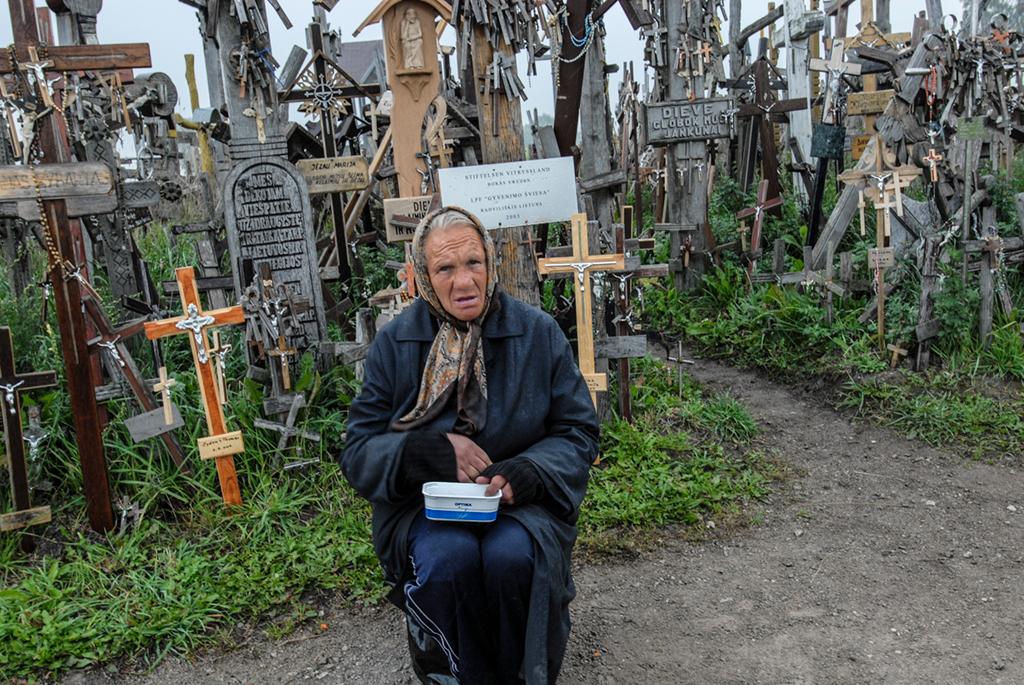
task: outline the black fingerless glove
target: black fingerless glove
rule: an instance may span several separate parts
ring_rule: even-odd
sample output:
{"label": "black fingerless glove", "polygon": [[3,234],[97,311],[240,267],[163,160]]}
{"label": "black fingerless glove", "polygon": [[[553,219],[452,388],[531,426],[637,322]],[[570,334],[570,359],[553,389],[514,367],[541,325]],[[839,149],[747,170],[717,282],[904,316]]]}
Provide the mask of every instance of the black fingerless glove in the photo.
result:
{"label": "black fingerless glove", "polygon": [[401,473],[403,490],[411,494],[417,491],[423,483],[431,481],[445,481],[452,482],[457,480],[457,464],[454,448],[445,434],[437,431],[413,431],[408,434],[403,448]]}
{"label": "black fingerless glove", "polygon": [[524,457],[515,457],[492,464],[479,474],[491,478],[497,475],[502,475],[508,481],[512,488],[515,504],[526,504],[540,500],[545,494],[544,484],[534,464],[528,459]]}

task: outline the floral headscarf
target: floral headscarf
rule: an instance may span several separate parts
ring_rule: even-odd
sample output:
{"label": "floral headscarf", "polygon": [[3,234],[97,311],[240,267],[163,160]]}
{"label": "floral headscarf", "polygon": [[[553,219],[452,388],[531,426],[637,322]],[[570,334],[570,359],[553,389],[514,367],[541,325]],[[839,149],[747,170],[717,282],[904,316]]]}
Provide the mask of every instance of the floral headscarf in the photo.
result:
{"label": "floral headscarf", "polygon": [[[498,310],[496,254],[493,241],[479,220],[471,213],[458,207],[446,206],[430,211],[420,222],[413,237],[412,247],[417,291],[441,326],[432,344],[423,373],[416,405],[409,413],[394,422],[391,429],[401,431],[412,430],[428,423],[441,414],[454,392],[457,398],[457,419],[453,431],[470,437],[482,431],[486,423],[487,383],[482,340],[482,324],[488,315]],[[474,227],[480,235],[486,255],[487,282],[484,308],[480,316],[469,322],[459,320],[444,309],[430,281],[427,263],[426,242],[434,219],[448,211],[464,215],[467,225]]]}

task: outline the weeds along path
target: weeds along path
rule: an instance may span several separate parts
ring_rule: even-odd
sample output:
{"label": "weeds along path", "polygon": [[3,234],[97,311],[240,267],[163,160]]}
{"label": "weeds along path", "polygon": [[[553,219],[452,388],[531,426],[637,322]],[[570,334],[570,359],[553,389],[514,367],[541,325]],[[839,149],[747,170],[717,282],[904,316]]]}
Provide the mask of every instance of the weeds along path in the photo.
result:
{"label": "weeds along path", "polygon": [[[579,595],[573,606],[574,630],[560,683],[952,683],[1024,683],[1024,597],[1020,590],[1024,556],[1024,475],[1017,469],[964,461],[956,455],[899,438],[891,431],[853,423],[818,402],[744,371],[703,360],[687,370],[713,391],[728,392],[744,403],[763,426],[761,440],[790,474],[771,499],[755,508],[753,528],[729,532],[718,526],[703,543],[688,543],[668,533],[662,545],[640,559],[582,566],[576,573]],[[68,676],[65,682],[167,685],[174,683],[350,683],[392,685],[412,683],[399,614],[389,607],[355,612],[339,606],[324,616],[329,630],[303,629],[286,641],[256,643],[229,654],[188,663],[173,659],[148,677],[107,677],[98,672]]]}

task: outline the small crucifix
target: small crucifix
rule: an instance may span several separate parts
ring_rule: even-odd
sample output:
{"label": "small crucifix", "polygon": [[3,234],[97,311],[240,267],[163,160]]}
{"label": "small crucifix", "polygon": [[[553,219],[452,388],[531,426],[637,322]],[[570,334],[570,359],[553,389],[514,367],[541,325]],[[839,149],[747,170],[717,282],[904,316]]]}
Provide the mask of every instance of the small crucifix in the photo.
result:
{"label": "small crucifix", "polygon": [[277,348],[269,352],[270,356],[278,358],[281,371],[282,386],[285,391],[290,391],[292,387],[289,358],[294,357],[297,353],[297,348],[288,346],[283,335],[279,335],[277,341]]}
{"label": "small crucifix", "polygon": [[237,306],[206,312],[202,311],[194,267],[184,267],[176,270],[176,276],[183,305],[187,315],[145,324],[146,337],[151,340],[184,334],[188,336],[199,383],[209,436],[199,439],[198,444],[201,459],[215,459],[223,498],[226,505],[240,505],[242,501],[232,456],[245,450],[241,431],[228,432],[221,405],[218,399],[214,370],[209,358],[209,345],[207,339],[207,328],[244,323],[245,315],[242,306]]}
{"label": "small crucifix", "polygon": [[27,70],[29,83],[31,85],[35,85],[38,90],[41,99],[44,105],[50,108],[54,107],[54,103],[49,88],[49,84],[46,78],[45,72],[48,68],[53,66],[53,61],[40,61],[36,47],[30,46],[28,50],[31,61],[23,63],[21,66]]}
{"label": "small crucifix", "polygon": [[930,171],[930,176],[932,183],[938,183],[938,163],[943,161],[944,157],[933,148],[929,148],[928,155],[924,156],[924,161],[928,164]]}
{"label": "small crucifix", "polygon": [[760,248],[760,244],[764,213],[768,210],[781,205],[783,201],[781,197],[768,198],[769,181],[763,178],[759,186],[756,204],[752,207],[744,209],[736,214],[736,218],[743,219],[754,216],[751,234],[750,257],[748,267],[748,276],[752,277],[756,268],[757,254]]}
{"label": "small crucifix", "polygon": [[222,344],[219,330],[211,333],[212,345],[208,353],[213,357],[214,363],[217,390],[219,403],[223,406],[226,402],[225,362],[224,359],[233,347],[231,344]]}
{"label": "small crucifix", "polygon": [[587,216],[583,212],[572,216],[572,256],[538,260],[538,270],[540,274],[569,273],[574,275],[573,282],[575,292],[579,366],[590,390],[592,400],[597,407],[597,391],[607,391],[607,375],[596,373],[592,311],[592,289],[588,287],[591,274],[596,272],[621,271],[625,269],[624,253],[596,255],[590,252]]}
{"label": "small crucifix", "polygon": [[168,377],[166,367],[161,366],[159,370],[159,382],[154,385],[153,390],[162,396],[162,401],[165,425],[171,426],[174,422],[174,418],[170,390],[177,385],[177,380]]}
{"label": "small crucifix", "polygon": [[[8,458],[7,466],[9,474],[14,512],[0,515],[0,531],[8,531],[48,522],[51,517],[50,506],[32,508],[20,412],[20,393],[30,390],[56,386],[56,372],[42,372],[19,374],[15,367],[15,359],[11,331],[6,327],[0,327],[0,399],[0,404]],[[22,537],[21,548],[27,552],[32,551],[34,544],[28,537]]]}
{"label": "small crucifix", "polygon": [[835,99],[839,94],[841,81],[846,74],[855,75],[860,75],[862,70],[861,65],[844,61],[843,45],[841,41],[834,41],[832,49],[832,53],[828,61],[818,58],[812,58],[809,62],[809,69],[816,72],[827,73],[829,77],[829,81],[823,108],[823,120],[827,123],[832,123],[833,119],[832,114],[835,103]]}

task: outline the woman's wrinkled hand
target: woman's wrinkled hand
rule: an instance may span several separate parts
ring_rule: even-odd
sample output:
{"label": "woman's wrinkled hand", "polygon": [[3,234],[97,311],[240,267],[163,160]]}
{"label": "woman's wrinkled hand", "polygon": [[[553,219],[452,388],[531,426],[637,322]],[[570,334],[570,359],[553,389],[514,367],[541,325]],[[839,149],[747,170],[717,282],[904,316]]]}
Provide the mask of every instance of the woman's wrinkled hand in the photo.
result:
{"label": "woman's wrinkled hand", "polygon": [[448,432],[447,436],[454,448],[457,464],[457,476],[459,482],[472,483],[492,462],[484,450],[468,437]]}
{"label": "woman's wrinkled hand", "polygon": [[504,476],[499,474],[491,478],[484,476],[480,476],[476,478],[476,484],[488,484],[489,486],[485,492],[485,495],[492,496],[500,490],[502,494],[502,504],[511,505],[515,504],[514,495],[512,486]]}

